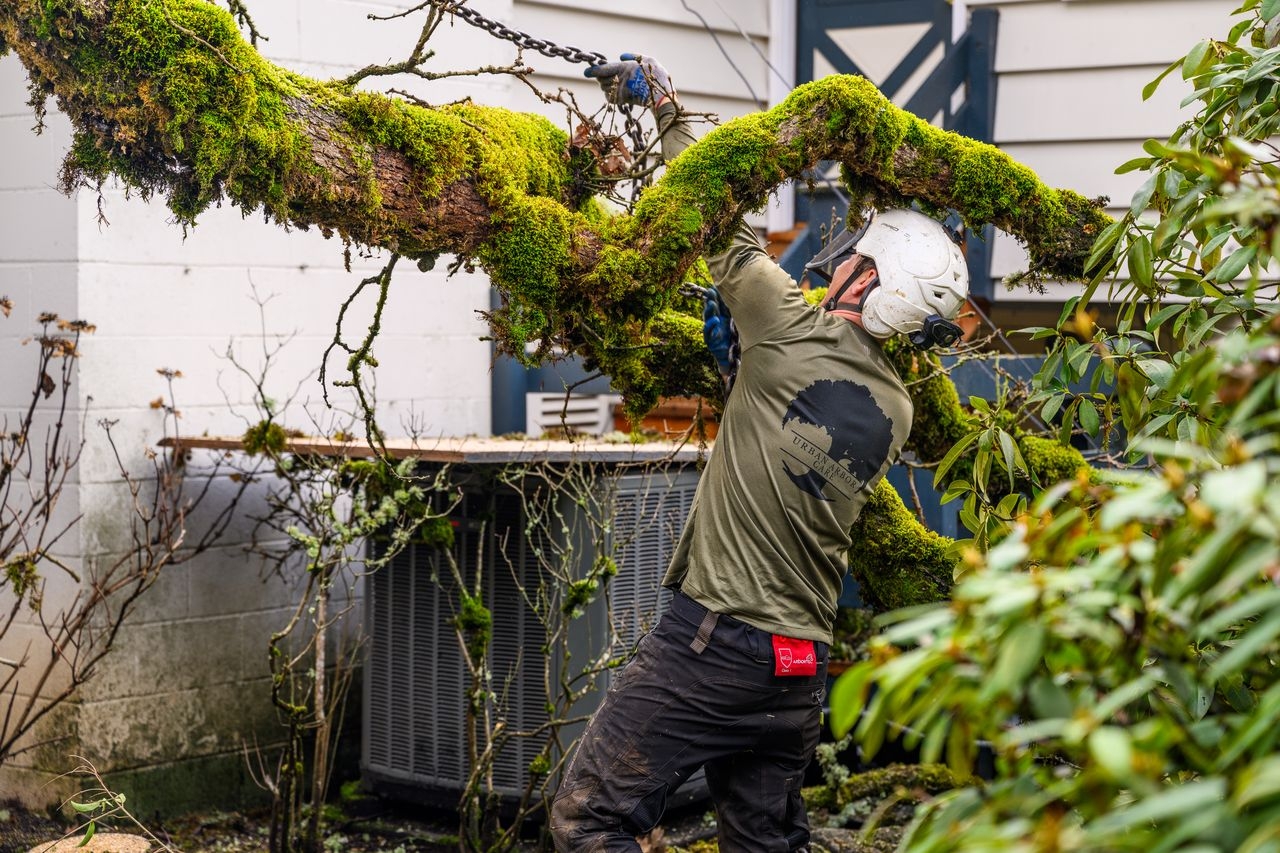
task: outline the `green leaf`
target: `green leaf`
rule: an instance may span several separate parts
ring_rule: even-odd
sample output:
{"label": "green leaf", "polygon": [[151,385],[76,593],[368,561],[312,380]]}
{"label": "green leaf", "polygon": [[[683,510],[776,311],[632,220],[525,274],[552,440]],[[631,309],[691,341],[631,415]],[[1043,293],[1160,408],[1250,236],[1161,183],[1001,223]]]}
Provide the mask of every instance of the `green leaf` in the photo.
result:
{"label": "green leaf", "polygon": [[1082,428],[1091,436],[1096,437],[1098,434],[1100,426],[1100,419],[1097,409],[1091,400],[1082,399],[1079,407],[1078,414]]}
{"label": "green leaf", "polygon": [[105,801],[99,800],[86,803],[81,803],[74,801],[70,801],[69,804],[75,812],[82,814],[92,814],[102,809]]}
{"label": "green leaf", "polygon": [[1181,71],[1183,79],[1190,79],[1202,70],[1211,47],[1211,42],[1206,39],[1196,44],[1185,57],[1181,64]]}
{"label": "green leaf", "polygon": [[84,836],[80,842],[75,846],[79,847],[85,847],[91,842],[96,832],[96,826],[95,822],[91,820],[86,826]]}
{"label": "green leaf", "polygon": [[1243,809],[1261,801],[1268,800],[1280,795],[1280,757],[1270,756],[1244,769],[1237,781],[1236,790],[1232,800]]}
{"label": "green leaf", "polygon": [[1270,752],[1278,731],[1273,722],[1280,713],[1280,683],[1269,688],[1257,704],[1258,710],[1243,727],[1233,733],[1219,754],[1215,757],[1218,770],[1224,769],[1234,763],[1243,755],[1252,749],[1259,753]]}
{"label": "green leaf", "polygon": [[948,767],[958,776],[964,778],[971,774],[976,747],[967,726],[954,721],[947,736],[946,750]]}
{"label": "green leaf", "polygon": [[851,668],[837,678],[831,689],[829,700],[830,714],[830,725],[837,738],[843,737],[853,727],[862,711],[866,700],[866,688],[872,668],[868,663]]}
{"label": "green leaf", "polygon": [[1052,421],[1058,413],[1065,399],[1065,395],[1061,394],[1053,394],[1044,404],[1041,410],[1041,418],[1047,423]]}
{"label": "green leaf", "polygon": [[1024,621],[1012,628],[1001,641],[997,661],[981,693],[989,701],[1002,695],[1019,692],[1018,688],[1026,681],[1042,660],[1046,632],[1044,626],[1036,621]]}
{"label": "green leaf", "polygon": [[1175,60],[1154,79],[1145,86],[1142,91],[1142,100],[1147,100],[1152,96],[1166,76],[1183,64],[1183,60]]}
{"label": "green leaf", "polygon": [[1074,712],[1074,706],[1067,691],[1047,676],[1040,676],[1033,680],[1028,692],[1033,710],[1039,717],[1047,719],[1062,718],[1070,718]]}
{"label": "green leaf", "polygon": [[1214,641],[1219,633],[1236,624],[1253,617],[1273,607],[1280,607],[1280,589],[1274,588],[1256,591],[1236,601],[1230,606],[1207,618],[1203,618],[1196,624],[1194,636],[1203,641]]}
{"label": "green leaf", "polygon": [[947,453],[936,469],[934,479],[934,489],[941,488],[946,479],[946,475],[960,456],[983,433],[979,432],[973,432],[960,439]]}
{"label": "green leaf", "polygon": [[1150,292],[1154,284],[1154,273],[1152,255],[1152,248],[1148,238],[1144,233],[1130,243],[1128,259],[1128,269],[1132,280],[1145,292]]}
{"label": "green leaf", "polygon": [[[1085,272],[1090,271],[1113,247],[1122,233],[1127,223],[1127,219],[1123,218],[1108,225],[1099,235],[1095,241],[1084,267]],[[1064,312],[1058,323],[1060,327],[1067,316],[1064,305]]]}
{"label": "green leaf", "polygon": [[1263,0],[1261,4],[1261,9],[1260,16],[1263,21],[1269,21],[1277,16],[1280,12],[1280,0]]}
{"label": "green leaf", "polygon": [[1217,804],[1226,794],[1226,780],[1216,778],[1173,785],[1154,795],[1136,801],[1134,805],[1105,814],[1092,824],[1091,829],[1097,833],[1122,832],[1132,827],[1143,826],[1184,815]]}
{"label": "green leaf", "polygon": [[1166,321],[1185,308],[1185,305],[1174,304],[1165,306],[1158,311],[1147,321],[1146,328],[1148,332],[1155,333]]}
{"label": "green leaf", "polygon": [[1126,683],[1105,696],[1092,710],[1093,716],[1100,721],[1107,721],[1117,712],[1151,692],[1156,686],[1155,680],[1149,675],[1144,674],[1138,678]]}
{"label": "green leaf", "polygon": [[1003,430],[999,430],[999,437],[1003,464],[1007,473],[1009,487],[1012,491],[1015,487],[1015,472],[1018,468],[1016,460],[1018,453],[1012,437]]}
{"label": "green leaf", "polygon": [[1089,735],[1088,742],[1089,753],[1094,762],[1101,767],[1106,774],[1115,781],[1123,783],[1133,776],[1133,749],[1129,735],[1124,729],[1113,726],[1103,726],[1095,730]]}
{"label": "green leaf", "polygon": [[1131,201],[1130,212],[1132,216],[1136,217],[1143,212],[1147,208],[1154,193],[1159,173],[1153,173],[1149,177],[1134,194]]}
{"label": "green leaf", "polygon": [[1129,160],[1122,164],[1115,170],[1115,174],[1124,174],[1136,170],[1147,169],[1155,162],[1154,158],[1146,157],[1142,157]]}
{"label": "green leaf", "polygon": [[1206,277],[1210,280],[1220,282],[1229,282],[1235,279],[1253,259],[1257,251],[1257,247],[1251,245],[1238,248],[1211,270]]}
{"label": "green leaf", "polygon": [[1153,357],[1138,361],[1136,366],[1151,383],[1162,390],[1168,390],[1171,381],[1175,373],[1173,365],[1161,358]]}
{"label": "green leaf", "polygon": [[1280,610],[1272,612],[1268,617],[1250,627],[1227,653],[1217,660],[1210,669],[1210,674],[1218,679],[1237,672],[1256,660],[1258,655],[1280,634]]}

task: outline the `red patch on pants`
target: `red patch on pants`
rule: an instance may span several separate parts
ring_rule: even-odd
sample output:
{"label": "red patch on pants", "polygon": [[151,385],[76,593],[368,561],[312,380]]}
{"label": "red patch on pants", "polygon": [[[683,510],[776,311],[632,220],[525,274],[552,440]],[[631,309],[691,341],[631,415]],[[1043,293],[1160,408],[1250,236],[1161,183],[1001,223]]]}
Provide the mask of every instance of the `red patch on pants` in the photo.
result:
{"label": "red patch on pants", "polygon": [[816,654],[813,641],[772,635],[772,641],[774,652],[775,676],[811,676],[816,674],[817,668]]}

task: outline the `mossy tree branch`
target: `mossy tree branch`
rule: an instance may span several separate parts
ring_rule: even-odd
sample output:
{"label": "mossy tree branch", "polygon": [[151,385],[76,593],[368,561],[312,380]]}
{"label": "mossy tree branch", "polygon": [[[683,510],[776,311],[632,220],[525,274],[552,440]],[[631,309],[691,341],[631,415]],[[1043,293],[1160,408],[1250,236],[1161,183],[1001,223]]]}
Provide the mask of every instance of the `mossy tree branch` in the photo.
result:
{"label": "mossy tree branch", "polygon": [[312,227],[418,259],[451,252],[484,267],[509,303],[492,318],[500,343],[516,354],[532,338],[565,346],[590,358],[642,401],[707,385],[706,369],[682,376],[648,371],[649,364],[686,360],[685,356],[653,358],[651,350],[681,346],[652,321],[672,304],[676,287],[697,257],[724,241],[744,212],[760,206],[774,187],[825,160],[840,160],[857,192],[888,202],[910,197],[931,206],[955,208],[972,226],[991,222],[1024,240],[1037,267],[1057,275],[1078,275],[1086,249],[1107,218],[1096,205],[1073,193],[1046,188],[1031,172],[992,147],[938,130],[895,107],[861,77],[833,77],[800,87],[779,107],[727,123],[684,154],[626,217],[604,217],[575,193],[590,162],[568,156],[566,134],[542,118],[469,104],[427,109],[380,95],[354,91],[348,81],[315,81],[273,66],[242,38],[230,13],[204,0],[0,0],[0,38],[25,64],[37,93],[53,94],[78,131],[64,172],[68,187],[114,175],[145,193],[161,193],[182,222],[222,199],[297,227]]}
{"label": "mossy tree branch", "polygon": [[[222,200],[294,227],[311,228],[427,262],[446,252],[483,267],[508,301],[490,319],[501,347],[522,357],[527,340],[563,346],[612,376],[634,410],[649,408],[660,394],[714,394],[719,385],[702,342],[697,317],[680,313],[676,289],[702,255],[723,245],[744,213],[762,205],[775,187],[828,159],[842,162],[845,180],[861,200],[893,205],[913,198],[928,207],[955,209],[971,227],[993,223],[1025,243],[1035,269],[1060,277],[1078,277],[1092,239],[1108,221],[1098,202],[1049,187],[996,148],[939,130],[897,108],[861,77],[833,77],[801,86],[781,106],[722,125],[684,153],[626,216],[607,216],[580,194],[597,165],[569,149],[567,134],[540,117],[469,104],[432,109],[353,89],[352,81],[316,81],[273,66],[242,38],[231,14],[204,0],[0,0],[0,52],[16,52],[31,77],[34,104],[52,94],[77,131],[63,171],[66,189],[115,177],[146,195],[160,194],[184,224]],[[935,460],[971,424],[944,375],[913,384],[918,409],[912,443],[921,458]],[[944,586],[945,549],[880,489],[864,515],[863,528],[881,525],[921,547],[904,548],[900,537],[864,554],[907,555],[928,579]]]}

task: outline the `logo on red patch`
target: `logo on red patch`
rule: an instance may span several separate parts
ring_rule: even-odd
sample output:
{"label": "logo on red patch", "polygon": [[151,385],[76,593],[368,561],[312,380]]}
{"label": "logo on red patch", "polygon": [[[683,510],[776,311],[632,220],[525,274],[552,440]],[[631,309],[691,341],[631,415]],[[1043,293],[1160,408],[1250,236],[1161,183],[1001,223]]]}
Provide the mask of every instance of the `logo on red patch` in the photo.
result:
{"label": "logo on red patch", "polygon": [[817,659],[813,641],[772,635],[775,664],[775,676],[807,676],[815,675],[817,671]]}

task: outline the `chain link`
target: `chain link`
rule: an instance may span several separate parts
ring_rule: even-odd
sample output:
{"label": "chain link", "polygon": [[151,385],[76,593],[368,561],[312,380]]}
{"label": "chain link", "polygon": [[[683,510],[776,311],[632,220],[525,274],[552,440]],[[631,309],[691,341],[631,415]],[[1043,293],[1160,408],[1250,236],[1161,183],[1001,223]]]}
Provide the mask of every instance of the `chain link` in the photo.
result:
{"label": "chain link", "polygon": [[484,30],[501,39],[512,42],[520,48],[532,50],[552,58],[564,58],[571,62],[598,65],[607,62],[607,56],[597,52],[590,52],[571,46],[561,46],[547,40],[537,38],[523,32],[510,28],[499,22],[488,18],[458,0],[431,0],[433,5],[445,12],[456,15],[471,25]]}
{"label": "chain link", "polygon": [[[572,46],[562,46],[511,28],[498,21],[490,19],[465,4],[465,0],[427,0],[430,4],[446,13],[456,15],[471,25],[488,32],[497,38],[511,42],[520,48],[534,51],[551,58],[562,58],[571,62],[598,65],[606,63],[608,59],[603,53],[586,51]],[[646,145],[643,129],[627,105],[618,105],[618,109],[623,116],[625,128],[634,152],[644,151]],[[633,188],[633,197],[639,187]]]}

